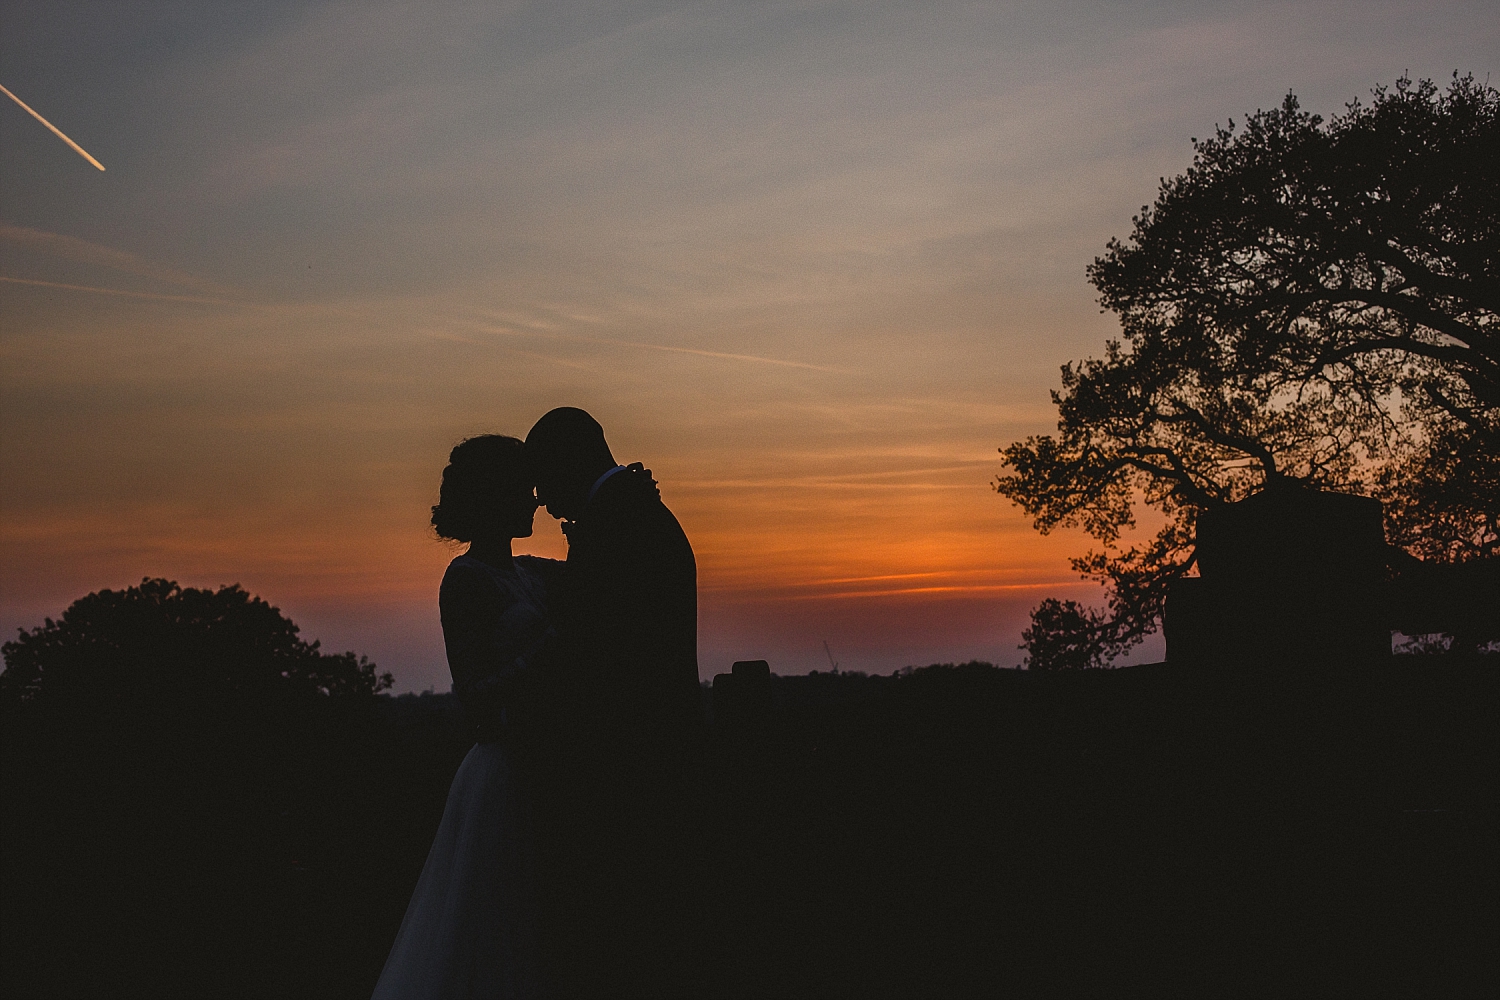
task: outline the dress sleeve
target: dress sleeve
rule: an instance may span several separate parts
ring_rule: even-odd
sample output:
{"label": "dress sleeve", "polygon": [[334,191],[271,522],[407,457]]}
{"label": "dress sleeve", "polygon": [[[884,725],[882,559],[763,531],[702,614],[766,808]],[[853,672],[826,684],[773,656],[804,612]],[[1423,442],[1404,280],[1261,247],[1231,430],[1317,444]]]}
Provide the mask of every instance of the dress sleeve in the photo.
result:
{"label": "dress sleeve", "polygon": [[446,650],[456,696],[482,729],[491,729],[504,723],[505,708],[519,685],[524,684],[540,652],[545,635],[545,622],[512,592],[496,583],[480,570],[456,565],[445,575],[440,592],[440,605]]}
{"label": "dress sleeve", "polygon": [[530,570],[541,583],[543,591],[542,600],[547,604],[561,587],[567,563],[554,559],[529,555],[515,556],[514,561]]}

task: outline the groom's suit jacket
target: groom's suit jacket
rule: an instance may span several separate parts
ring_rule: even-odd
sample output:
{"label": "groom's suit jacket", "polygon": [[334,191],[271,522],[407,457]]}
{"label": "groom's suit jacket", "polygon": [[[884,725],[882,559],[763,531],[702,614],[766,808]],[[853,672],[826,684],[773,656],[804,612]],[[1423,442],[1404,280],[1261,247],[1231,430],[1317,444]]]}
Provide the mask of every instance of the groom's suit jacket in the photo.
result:
{"label": "groom's suit jacket", "polygon": [[696,565],[692,548],[677,519],[661,500],[650,473],[636,463],[606,478],[575,521],[568,526],[567,591],[560,624],[571,705],[584,738],[612,751],[674,751],[702,725],[696,647]]}
{"label": "groom's suit jacket", "polygon": [[661,996],[704,996],[701,970],[703,950],[695,928],[705,924],[700,890],[706,881],[697,788],[703,726],[696,658],[696,566],[692,548],[676,518],[662,502],[648,471],[635,464],[604,479],[575,522],[566,526],[569,544],[552,675],[559,681],[547,736],[555,752],[543,754],[538,783],[538,842],[543,862],[543,940],[557,997],[618,996],[621,983],[649,984]]}

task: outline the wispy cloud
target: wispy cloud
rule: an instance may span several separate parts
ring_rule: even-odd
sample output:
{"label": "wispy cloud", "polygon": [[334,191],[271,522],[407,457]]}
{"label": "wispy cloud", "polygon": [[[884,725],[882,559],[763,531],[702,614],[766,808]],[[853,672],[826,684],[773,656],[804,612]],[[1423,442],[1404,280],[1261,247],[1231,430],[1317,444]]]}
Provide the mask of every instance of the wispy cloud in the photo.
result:
{"label": "wispy cloud", "polygon": [[580,338],[597,344],[676,353],[748,362],[840,374],[848,374],[850,370],[834,367],[784,359],[683,347],[599,338]]}
{"label": "wispy cloud", "polygon": [[81,285],[9,276],[0,276],[0,282],[23,285],[158,301],[192,303],[226,306],[235,306],[244,304],[227,299],[166,294]]}
{"label": "wispy cloud", "polygon": [[790,594],[764,599],[798,601],[867,599],[897,596],[970,594],[974,595],[1053,590],[1063,587],[1071,587],[1077,585],[1077,580],[1060,580],[1037,583],[994,585],[978,585],[958,584],[917,587],[832,591],[802,594]]}
{"label": "wispy cloud", "polygon": [[493,326],[476,327],[483,332],[510,337],[525,337],[621,348],[656,351],[754,363],[839,374],[851,374],[850,370],[836,367],[786,359],[746,354],[591,336],[581,334],[553,332],[539,329],[521,329]]}
{"label": "wispy cloud", "polygon": [[71,261],[108,268],[117,271],[222,297],[235,297],[235,290],[212,281],[155,263],[136,254],[110,247],[72,236],[26,227],[0,223],[0,240],[37,250]]}

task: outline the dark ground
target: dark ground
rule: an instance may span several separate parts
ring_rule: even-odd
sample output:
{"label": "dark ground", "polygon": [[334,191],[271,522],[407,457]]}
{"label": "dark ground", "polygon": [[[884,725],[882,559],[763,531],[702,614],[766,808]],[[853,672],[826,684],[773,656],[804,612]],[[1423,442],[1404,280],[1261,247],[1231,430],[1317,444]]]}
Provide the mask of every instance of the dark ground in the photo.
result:
{"label": "dark ground", "polygon": [[[769,716],[715,733],[709,782],[718,824],[713,878],[718,977],[727,996],[1138,994],[1173,988],[1196,995],[1493,995],[1500,986],[1500,689],[1500,663],[1405,657],[1342,680],[1307,671],[1254,679],[1158,665],[1067,675],[1035,675],[980,666],[929,668],[896,678],[844,675],[774,678]],[[468,740],[449,696],[408,696],[270,714],[105,719],[10,709],[4,721],[3,987],[7,997],[191,996],[368,997],[401,917]]]}

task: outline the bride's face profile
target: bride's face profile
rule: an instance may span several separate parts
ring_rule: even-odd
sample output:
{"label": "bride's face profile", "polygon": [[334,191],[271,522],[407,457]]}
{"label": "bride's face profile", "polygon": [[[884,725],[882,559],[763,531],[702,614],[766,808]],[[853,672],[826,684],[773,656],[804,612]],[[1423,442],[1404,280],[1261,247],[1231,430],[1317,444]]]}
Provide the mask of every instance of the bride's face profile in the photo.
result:
{"label": "bride's face profile", "polygon": [[513,538],[529,537],[533,532],[535,510],[539,505],[533,485],[529,481],[522,484],[517,484],[498,497],[495,512],[495,525],[498,533]]}

